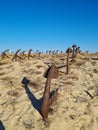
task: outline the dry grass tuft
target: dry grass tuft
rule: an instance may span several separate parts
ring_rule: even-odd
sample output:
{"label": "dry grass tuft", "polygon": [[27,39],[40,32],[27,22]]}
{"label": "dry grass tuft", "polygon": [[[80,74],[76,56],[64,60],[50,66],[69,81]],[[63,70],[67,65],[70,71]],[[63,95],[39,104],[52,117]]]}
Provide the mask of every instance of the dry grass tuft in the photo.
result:
{"label": "dry grass tuft", "polygon": [[18,96],[20,94],[18,92],[14,90],[10,90],[10,92],[9,90],[7,94],[11,96]]}
{"label": "dry grass tuft", "polygon": [[4,65],[8,63],[9,62],[0,62],[0,65]]}
{"label": "dry grass tuft", "polygon": [[0,76],[7,74],[4,72],[0,72]]}
{"label": "dry grass tuft", "polygon": [[39,82],[35,81],[34,81],[30,83],[30,87],[31,85],[34,89],[38,89],[39,87]]}
{"label": "dry grass tuft", "polygon": [[74,85],[74,82],[70,81],[66,81],[65,83],[64,81],[64,85]]}
{"label": "dry grass tuft", "polygon": [[91,78],[93,78],[93,74],[92,73],[88,73]]}
{"label": "dry grass tuft", "polygon": [[2,80],[7,81],[9,83],[11,83],[13,79],[13,77],[10,77],[6,76],[8,77],[3,77]]}
{"label": "dry grass tuft", "polygon": [[43,72],[39,71],[35,71],[35,74],[41,74]]}
{"label": "dry grass tuft", "polygon": [[83,60],[89,61],[89,57],[84,57]]}
{"label": "dry grass tuft", "polygon": [[94,73],[98,73],[98,70],[97,69],[93,69],[93,70]]}
{"label": "dry grass tuft", "polygon": [[93,66],[96,65],[96,61],[92,62],[91,63]]}
{"label": "dry grass tuft", "polygon": [[83,61],[79,61],[81,62],[76,62],[75,65],[78,66],[84,65],[86,63]]}
{"label": "dry grass tuft", "polygon": [[40,69],[40,68],[44,67],[41,65],[37,65],[36,68]]}
{"label": "dry grass tuft", "polygon": [[75,75],[69,75],[68,78],[71,79],[75,80],[79,80],[79,77]]}

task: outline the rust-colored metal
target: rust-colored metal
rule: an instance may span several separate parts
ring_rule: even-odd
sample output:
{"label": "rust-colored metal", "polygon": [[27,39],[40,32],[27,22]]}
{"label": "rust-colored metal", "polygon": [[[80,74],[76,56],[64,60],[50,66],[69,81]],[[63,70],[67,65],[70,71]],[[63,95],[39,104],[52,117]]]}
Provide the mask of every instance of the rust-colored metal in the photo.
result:
{"label": "rust-colored metal", "polygon": [[55,50],[53,50],[52,53],[53,56],[55,54]]}
{"label": "rust-colored metal", "polygon": [[77,47],[75,51],[76,53],[80,53],[81,52],[80,47]]}
{"label": "rust-colored metal", "polygon": [[58,93],[58,89],[57,88],[51,96],[50,94],[50,104],[51,104],[55,101],[57,100]]}
{"label": "rust-colored metal", "polygon": [[42,56],[41,55],[41,52],[38,52],[38,57]]}
{"label": "rust-colored metal", "polygon": [[69,74],[69,57],[71,52],[72,54],[72,49],[70,47],[66,50],[67,56],[67,60],[66,67],[67,65],[66,69],[66,73]]}
{"label": "rust-colored metal", "polygon": [[18,54],[21,50],[22,49],[18,49],[14,55],[12,59],[13,62],[13,60],[17,61],[17,58],[21,59],[23,58],[18,55]]}
{"label": "rust-colored metal", "polygon": [[[56,96],[56,92],[53,99],[53,95],[51,99],[50,94],[51,80],[53,78],[57,78],[57,75],[56,70],[57,72],[57,67],[54,65],[52,65],[49,69],[46,77],[47,77],[45,88],[44,92],[43,97],[41,108],[41,114],[44,119],[47,119],[48,117],[49,110],[51,103],[53,101],[52,98],[53,100]],[[56,75],[54,74],[56,73]]]}
{"label": "rust-colored metal", "polygon": [[25,50],[21,52],[21,56],[24,58],[28,57],[27,56],[25,53],[26,51]]}
{"label": "rust-colored metal", "polygon": [[1,59],[3,59],[7,57],[8,58],[10,57],[5,53],[9,52],[9,49],[8,49],[4,51],[3,51],[1,55]]}
{"label": "rust-colored metal", "polygon": [[36,50],[36,54],[40,53],[39,52],[39,50]]}
{"label": "rust-colored metal", "polygon": [[32,49],[31,48],[28,52],[28,59],[31,57],[33,57],[31,53],[32,53]]}
{"label": "rust-colored metal", "polygon": [[47,50],[46,53],[47,54],[50,52]]}
{"label": "rust-colored metal", "polygon": [[50,54],[53,52],[50,50],[49,53]]}
{"label": "rust-colored metal", "polygon": [[[55,68],[52,74],[52,79],[56,79],[58,76],[59,70],[58,72],[58,67],[55,67]],[[49,67],[45,72],[44,77],[47,78],[48,78],[48,76],[52,66],[55,66],[53,65]]]}
{"label": "rust-colored metal", "polygon": [[74,62],[75,54],[75,48],[77,47],[76,44],[73,44],[72,49],[73,47],[72,54],[72,62]]}
{"label": "rust-colored metal", "polygon": [[59,50],[56,50],[55,54],[58,54],[59,52]]}

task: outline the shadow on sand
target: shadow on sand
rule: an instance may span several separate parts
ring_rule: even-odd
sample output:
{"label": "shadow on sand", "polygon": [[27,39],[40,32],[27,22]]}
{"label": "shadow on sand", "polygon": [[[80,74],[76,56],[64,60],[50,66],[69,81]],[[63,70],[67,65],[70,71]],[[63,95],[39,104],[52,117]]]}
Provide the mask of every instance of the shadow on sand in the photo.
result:
{"label": "shadow on sand", "polygon": [[1,120],[0,121],[0,130],[5,130],[5,129]]}
{"label": "shadow on sand", "polygon": [[[31,102],[33,107],[41,114],[41,106],[43,98],[43,96],[39,99],[38,100],[30,90],[28,86],[28,84],[31,82],[26,78],[24,77],[21,83],[22,83],[23,86],[27,94],[29,99],[30,99]],[[55,92],[55,91],[51,91],[50,94],[50,98]]]}
{"label": "shadow on sand", "polygon": [[25,90],[28,96],[28,97],[30,100],[34,108],[40,113],[41,106],[42,100],[42,98],[38,99],[34,96],[34,95],[30,90],[28,86],[28,84],[31,82],[26,78],[24,77],[21,83],[22,83]]}
{"label": "shadow on sand", "polygon": [[29,99],[30,99],[31,102],[34,108],[40,113],[41,104],[42,102],[42,98],[38,99],[34,96],[34,95],[30,90],[28,87],[28,85],[25,85],[24,87]]}

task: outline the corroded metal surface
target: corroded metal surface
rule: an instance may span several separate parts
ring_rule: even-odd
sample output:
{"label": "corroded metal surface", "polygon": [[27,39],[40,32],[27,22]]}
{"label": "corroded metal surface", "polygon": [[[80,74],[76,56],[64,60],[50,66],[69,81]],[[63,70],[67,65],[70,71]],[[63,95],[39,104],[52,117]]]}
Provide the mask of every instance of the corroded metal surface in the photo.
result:
{"label": "corroded metal surface", "polygon": [[52,104],[55,100],[56,102],[58,94],[58,90],[57,88],[51,96],[50,94],[50,98],[49,101],[50,99],[50,104]]}
{"label": "corroded metal surface", "polygon": [[27,56],[25,53],[26,51],[25,50],[21,52],[21,56],[24,58],[28,57]]}
{"label": "corroded metal surface", "polygon": [[80,47],[77,47],[75,50],[76,53],[80,53],[81,52]]}
{"label": "corroded metal surface", "polygon": [[[55,65],[52,65],[49,69],[47,73],[47,77],[46,75],[47,78],[44,92],[43,97],[41,108],[41,114],[44,119],[48,118],[49,109],[52,101],[54,100],[52,99],[55,99],[56,95],[56,92],[53,98],[53,96],[52,97],[51,99],[50,94],[51,80],[53,78],[57,78],[57,68]],[[55,73],[56,75],[54,75]]]}
{"label": "corroded metal surface", "polygon": [[3,59],[7,57],[8,58],[10,57],[5,53],[9,52],[9,49],[8,49],[4,51],[3,51],[1,55],[1,59]]}
{"label": "corroded metal surface", "polygon": [[21,59],[23,58],[18,55],[18,54],[21,50],[22,49],[18,49],[14,55],[12,59],[13,62],[13,60],[17,61],[18,58]]}
{"label": "corroded metal surface", "polygon": [[32,53],[32,49],[31,48],[28,52],[28,59],[31,57],[33,57],[31,53]]}
{"label": "corroded metal surface", "polygon": [[[54,79],[58,77],[58,72],[59,74],[58,67],[57,68],[55,65],[54,70],[52,70],[52,77],[50,77]],[[47,78],[48,78],[48,77],[51,72],[51,67],[49,67],[45,72],[44,77]],[[53,66],[54,66],[54,65],[53,64]]]}
{"label": "corroded metal surface", "polygon": [[72,62],[74,62],[75,54],[75,48],[77,47],[76,44],[73,44],[72,49],[73,47],[72,54]]}
{"label": "corroded metal surface", "polygon": [[66,51],[66,53],[72,53],[72,49],[69,47]]}

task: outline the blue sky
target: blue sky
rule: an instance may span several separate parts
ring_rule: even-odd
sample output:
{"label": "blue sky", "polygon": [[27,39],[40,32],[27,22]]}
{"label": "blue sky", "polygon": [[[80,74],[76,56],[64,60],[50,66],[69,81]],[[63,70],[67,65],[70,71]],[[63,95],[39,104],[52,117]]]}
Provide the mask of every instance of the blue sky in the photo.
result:
{"label": "blue sky", "polygon": [[81,47],[81,50],[86,51],[84,50],[88,50],[91,52],[98,52],[98,0],[0,0],[0,52],[1,52],[6,49],[11,49],[12,51],[16,51],[19,47],[23,50],[29,50],[31,47],[34,51],[38,49],[42,51],[51,50],[60,50],[65,51],[68,47],[73,45],[74,43]]}

